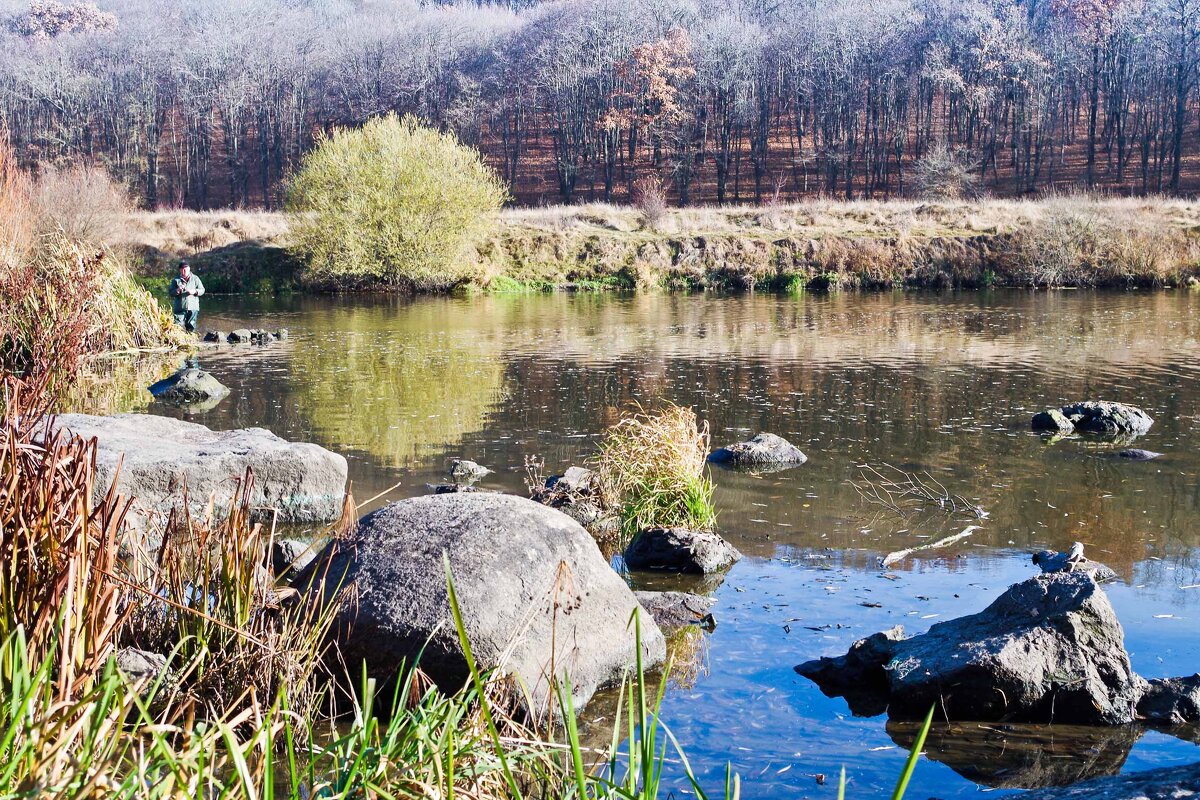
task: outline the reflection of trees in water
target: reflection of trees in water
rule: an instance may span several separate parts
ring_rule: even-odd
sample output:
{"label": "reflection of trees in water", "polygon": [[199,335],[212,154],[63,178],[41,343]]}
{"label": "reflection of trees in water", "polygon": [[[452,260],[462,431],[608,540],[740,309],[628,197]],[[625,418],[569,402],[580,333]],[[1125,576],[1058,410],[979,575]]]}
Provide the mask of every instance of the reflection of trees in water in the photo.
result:
{"label": "reflection of trees in water", "polygon": [[74,382],[61,404],[62,410],[94,414],[108,414],[145,410],[153,398],[148,389],[150,385],[168,376],[181,366],[183,359],[179,354],[145,354],[136,357],[126,356],[96,359],[89,363]]}
{"label": "reflection of trees in water", "polygon": [[463,314],[439,313],[439,307],[419,304],[396,309],[387,306],[364,309],[340,309],[313,319],[307,334],[316,338],[316,343],[295,350],[291,365],[291,384],[297,408],[308,418],[326,446],[362,450],[387,467],[411,467],[443,449],[457,446],[465,434],[484,428],[488,415],[503,398],[502,340],[494,330],[480,330],[475,320]]}

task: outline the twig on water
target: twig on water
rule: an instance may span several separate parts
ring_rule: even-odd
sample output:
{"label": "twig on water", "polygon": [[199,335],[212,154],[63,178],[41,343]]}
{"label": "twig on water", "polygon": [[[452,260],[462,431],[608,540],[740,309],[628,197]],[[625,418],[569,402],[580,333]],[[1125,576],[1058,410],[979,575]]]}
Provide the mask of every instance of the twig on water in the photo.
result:
{"label": "twig on water", "polygon": [[939,509],[953,515],[965,515],[984,520],[990,515],[981,507],[960,494],[954,494],[927,472],[920,475],[914,474],[884,463],[883,468],[893,474],[887,474],[869,465],[859,465],[861,481],[849,481],[862,499],[870,503],[880,505],[902,515],[929,509]]}
{"label": "twig on water", "polygon": [[897,563],[915,552],[945,547],[970,536],[976,530],[980,529],[980,526],[972,525],[958,533],[934,542],[890,553],[881,559],[880,566],[885,568]]}

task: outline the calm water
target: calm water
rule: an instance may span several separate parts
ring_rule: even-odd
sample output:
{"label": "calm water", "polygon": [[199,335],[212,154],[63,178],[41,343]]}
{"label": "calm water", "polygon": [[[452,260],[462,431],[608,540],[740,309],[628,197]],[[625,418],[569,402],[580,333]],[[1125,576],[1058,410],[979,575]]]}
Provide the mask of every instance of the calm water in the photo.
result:
{"label": "calm water", "polygon": [[[521,493],[525,455],[543,456],[549,472],[582,462],[594,450],[597,434],[629,404],[662,398],[694,407],[710,424],[717,445],[762,431],[785,435],[811,459],[798,469],[762,476],[715,471],[721,532],[747,555],[715,590],[717,630],[693,641],[690,668],[668,693],[664,718],[715,789],[728,759],[742,776],[745,797],[836,797],[837,771],[845,764],[853,797],[874,796],[895,782],[912,727],[851,716],[842,700],[826,698],[791,668],[806,659],[842,652],[856,639],[900,622],[911,632],[985,606],[1009,584],[1033,574],[1029,551],[1082,541],[1124,579],[1110,589],[1136,669],[1149,678],[1194,673],[1200,666],[1200,300],[1196,293],[873,295],[789,298],[662,295],[625,298],[563,295],[420,300],[311,298],[206,300],[202,326],[290,328],[291,341],[266,348],[203,351],[199,362],[234,391],[219,407],[195,418],[213,428],[264,426],[287,438],[313,441],[346,455],[360,501],[399,483],[383,501],[424,493],[426,483],[441,480],[448,457],[463,455],[498,470],[485,485]],[[953,725],[933,731],[909,796],[950,798],[1199,760],[1197,745],[1164,733],[992,725]],[[927,471],[990,512],[979,531],[952,548],[919,554],[884,572],[876,566],[881,555],[958,532],[965,523],[934,514],[905,518],[864,503],[850,485],[864,463]],[[1129,463],[1108,458],[1113,448],[1073,439],[1049,443],[1027,429],[1036,410],[1088,397],[1140,404],[1157,422],[1137,446],[1166,453],[1157,462]]]}

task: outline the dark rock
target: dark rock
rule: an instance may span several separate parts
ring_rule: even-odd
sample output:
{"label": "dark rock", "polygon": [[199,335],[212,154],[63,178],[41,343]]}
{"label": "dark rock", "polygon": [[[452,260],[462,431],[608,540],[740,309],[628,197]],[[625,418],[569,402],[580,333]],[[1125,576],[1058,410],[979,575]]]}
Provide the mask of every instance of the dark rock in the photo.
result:
{"label": "dark rock", "polygon": [[[933,704],[950,720],[997,720],[1109,725],[1130,723],[1145,682],[1132,671],[1123,641],[1123,630],[1104,592],[1088,574],[1081,572],[1061,572],[1036,576],[1011,587],[983,612],[934,625],[927,633],[897,642],[886,661],[874,663],[866,657],[888,657],[887,647],[864,648],[837,681],[856,686],[876,678],[880,667],[886,673],[886,689],[882,696],[892,717],[921,718]],[[806,664],[806,675],[824,677]],[[832,694],[839,694],[836,684],[829,684]]]}
{"label": "dark rock", "polygon": [[710,626],[715,624],[710,611],[715,602],[713,598],[677,591],[635,591],[634,594],[639,603],[653,618],[663,632],[669,634],[693,625]]}
{"label": "dark rock", "polygon": [[493,471],[472,461],[463,459],[456,458],[451,461],[451,465],[448,473],[456,479],[472,481],[481,478]]}
{"label": "dark rock", "polygon": [[1085,558],[1078,561],[1071,561],[1068,553],[1043,550],[1033,554],[1032,561],[1043,573],[1070,572],[1077,572],[1087,574],[1099,583],[1105,583],[1116,579],[1117,575],[1112,569],[1102,563]]}
{"label": "dark rock", "polygon": [[214,405],[229,394],[230,390],[208,372],[195,368],[186,368],[150,386],[149,390],[156,400],[176,406],[189,406],[210,402]]}
{"label": "dark rock", "polygon": [[96,492],[106,491],[123,459],[117,482],[117,492],[136,498],[135,515],[146,513],[163,519],[179,501],[186,484],[192,513],[202,516],[212,495],[220,510],[231,502],[237,480],[250,468],[255,476],[250,502],[255,508],[278,509],[280,522],[325,522],[341,517],[348,467],[343,457],[314,444],[289,442],[262,428],[214,431],[202,425],[157,415],[129,414],[106,416],[67,414],[55,418],[55,430],[66,428],[84,438],[98,438]]}
{"label": "dark rock", "polygon": [[207,330],[203,337],[203,341],[211,343],[220,343],[226,340],[227,332],[216,330]]}
{"label": "dark rock", "polygon": [[652,528],[638,533],[626,549],[624,555],[625,562],[631,569],[672,571],[707,574],[724,570],[741,558],[741,553],[716,533],[678,528]]}
{"label": "dark rock", "polygon": [[825,695],[831,697],[844,697],[855,716],[871,717],[883,713],[887,707],[887,676],[883,667],[894,656],[898,643],[904,639],[904,628],[898,625],[886,631],[873,634],[854,643],[846,654],[838,657],[824,657],[795,666],[795,672],[815,682]]}
{"label": "dark rock", "polygon": [[1035,790],[1021,795],[1021,800],[1181,800],[1194,797],[1200,793],[1200,763],[1195,764],[1144,771],[1086,781],[1067,787],[1059,787]]}
{"label": "dark rock", "polygon": [[1035,415],[1032,419],[1032,429],[1042,431],[1050,431],[1060,433],[1071,433],[1075,431],[1075,424],[1060,411],[1056,409],[1049,409]]}
{"label": "dark rock", "polygon": [[1111,435],[1124,434],[1141,435],[1147,432],[1155,421],[1141,409],[1127,404],[1103,401],[1085,401],[1062,407],[1061,412],[1074,423],[1075,429],[1082,432]]}
{"label": "dark rock", "polygon": [[800,465],[807,461],[807,456],[791,443],[779,436],[768,433],[760,433],[751,440],[726,446],[713,451],[708,458],[709,462],[738,466]]}
{"label": "dark rock", "polygon": [[498,668],[521,681],[536,713],[553,706],[547,671],[569,675],[576,703],[583,705],[599,687],[618,681],[635,662],[635,633],[629,618],[638,610],[644,663],[648,668],[664,661],[665,643],[661,632],[602,554],[591,536],[567,516],[526,499],[501,494],[465,493],[419,497],[393,503],[362,518],[354,536],[337,540],[292,583],[303,591],[315,583],[326,598],[344,584],[354,584],[355,601],[340,608],[334,628],[342,655],[349,664],[366,663],[368,674],[386,684],[396,679],[398,670],[422,653],[420,667],[445,690],[456,691],[468,677],[466,661],[450,613],[443,553],[449,560],[466,630],[480,669]]}
{"label": "dark rock", "polygon": [[1161,453],[1135,448],[1128,448],[1117,452],[1115,457],[1135,461],[1146,461],[1155,459],[1161,456]]}
{"label": "dark rock", "polygon": [[487,491],[469,484],[459,483],[439,483],[437,484],[426,484],[426,488],[433,494],[448,494],[468,492],[478,492]]}
{"label": "dark rock", "polygon": [[1200,724],[1200,673],[1188,677],[1151,680],[1137,707],[1138,716],[1152,722],[1168,725],[1189,724]]}
{"label": "dark rock", "polygon": [[303,570],[316,556],[318,548],[310,542],[294,539],[278,539],[272,543],[270,556],[274,574],[279,577]]}
{"label": "dark rock", "polygon": [[252,341],[252,332],[248,329],[237,329],[228,334],[227,341],[230,343],[248,343]]}

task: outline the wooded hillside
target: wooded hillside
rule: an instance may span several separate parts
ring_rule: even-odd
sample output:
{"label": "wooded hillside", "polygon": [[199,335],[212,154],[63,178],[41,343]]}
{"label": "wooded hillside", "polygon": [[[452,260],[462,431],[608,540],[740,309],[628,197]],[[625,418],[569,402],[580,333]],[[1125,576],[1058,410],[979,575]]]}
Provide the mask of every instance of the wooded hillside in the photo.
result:
{"label": "wooded hillside", "polygon": [[1002,197],[1094,188],[1118,194],[1189,193],[1200,188],[1200,118],[1197,91],[1200,63],[1200,0],[585,0],[497,5],[305,0],[106,0],[95,6],[0,1],[0,113],[24,162],[100,161],[133,186],[148,207],[278,206],[289,171],[321,132],[391,110],[414,113],[480,147],[525,204],[628,199],[636,180],[657,176],[680,204],[778,201],[809,195],[861,198],[988,192]]}

